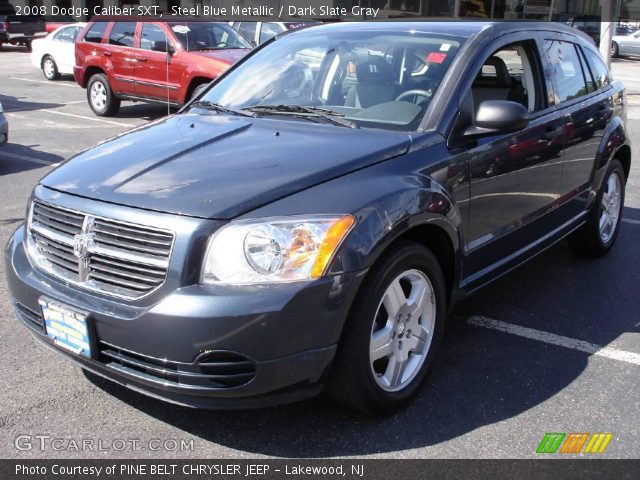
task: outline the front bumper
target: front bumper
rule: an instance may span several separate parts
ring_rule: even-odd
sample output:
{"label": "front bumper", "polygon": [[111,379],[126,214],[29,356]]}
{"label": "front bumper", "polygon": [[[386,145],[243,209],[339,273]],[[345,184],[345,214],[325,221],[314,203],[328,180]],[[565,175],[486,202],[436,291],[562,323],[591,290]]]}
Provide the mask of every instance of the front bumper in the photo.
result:
{"label": "front bumper", "polygon": [[9,130],[8,121],[6,117],[4,114],[0,114],[0,145],[4,144],[8,142]]}
{"label": "front bumper", "polygon": [[[295,401],[317,394],[333,359],[344,321],[363,274],[345,274],[306,284],[277,285],[266,287],[211,287],[192,285],[178,288],[147,304],[125,303],[71,286],[32,267],[23,246],[24,227],[19,227],[7,245],[5,252],[8,282],[18,317],[41,342],[90,371],[141,393],[181,405],[209,408],[251,408]],[[87,313],[93,355],[86,358],[61,349],[45,334],[38,300],[43,297]]]}

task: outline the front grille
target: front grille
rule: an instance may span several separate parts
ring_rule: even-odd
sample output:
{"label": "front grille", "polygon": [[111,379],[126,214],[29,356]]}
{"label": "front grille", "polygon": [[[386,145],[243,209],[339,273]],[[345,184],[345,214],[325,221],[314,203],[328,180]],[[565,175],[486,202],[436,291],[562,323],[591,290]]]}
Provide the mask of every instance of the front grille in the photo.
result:
{"label": "front grille", "polygon": [[172,233],[152,227],[132,224],[69,210],[35,200],[32,209],[30,227],[30,251],[40,267],[55,275],[93,290],[127,298],[139,298],[155,290],[165,281],[174,237]]}
{"label": "front grille", "polygon": [[226,388],[238,387],[249,383],[255,376],[256,371],[254,363],[248,358],[235,352],[219,351],[208,352],[193,363],[174,362],[142,355],[101,341],[101,360],[108,366],[122,372],[160,383],[185,387]]}

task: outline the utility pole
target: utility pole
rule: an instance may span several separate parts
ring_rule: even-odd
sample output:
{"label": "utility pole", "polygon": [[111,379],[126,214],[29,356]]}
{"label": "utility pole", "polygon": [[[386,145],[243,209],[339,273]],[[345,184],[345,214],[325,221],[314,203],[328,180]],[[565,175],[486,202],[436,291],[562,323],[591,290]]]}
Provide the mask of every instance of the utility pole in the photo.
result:
{"label": "utility pole", "polygon": [[618,14],[618,9],[620,4],[620,0],[601,0],[601,21],[600,42],[599,49],[602,57],[608,67],[610,67],[611,61],[611,49],[612,39],[614,32]]}

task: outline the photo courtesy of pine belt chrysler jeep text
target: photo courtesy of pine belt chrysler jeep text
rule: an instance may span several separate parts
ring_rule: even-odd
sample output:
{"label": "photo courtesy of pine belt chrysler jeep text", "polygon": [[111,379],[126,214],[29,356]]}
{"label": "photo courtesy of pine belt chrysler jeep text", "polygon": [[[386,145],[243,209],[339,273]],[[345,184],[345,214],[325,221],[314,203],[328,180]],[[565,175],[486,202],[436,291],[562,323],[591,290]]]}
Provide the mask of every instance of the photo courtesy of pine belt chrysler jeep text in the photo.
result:
{"label": "photo courtesy of pine belt chrysler jeep text", "polygon": [[553,23],[424,22],[326,24],[281,34],[246,56],[176,114],[130,131],[77,155],[44,177],[34,190],[24,225],[18,228],[6,247],[8,281],[18,317],[40,341],[90,371],[145,394],[182,405],[217,408],[247,408],[299,400],[324,391],[350,407],[366,413],[389,412],[404,406],[417,392],[435,356],[449,312],[456,302],[566,237],[575,251],[590,257],[604,256],[617,239],[631,155],[625,124],[625,90],[610,75],[591,39],[572,28]]}

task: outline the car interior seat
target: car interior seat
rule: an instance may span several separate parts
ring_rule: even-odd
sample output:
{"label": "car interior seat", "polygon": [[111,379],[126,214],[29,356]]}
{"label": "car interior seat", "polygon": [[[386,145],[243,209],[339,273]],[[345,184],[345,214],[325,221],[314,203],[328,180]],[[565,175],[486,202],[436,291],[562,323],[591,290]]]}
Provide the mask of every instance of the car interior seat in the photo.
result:
{"label": "car interior seat", "polygon": [[359,108],[368,108],[374,105],[395,100],[399,92],[399,86],[395,81],[393,71],[391,66],[383,57],[377,56],[370,56],[365,60],[356,64],[356,76],[359,83],[351,87],[347,93],[345,100],[345,106]]}

